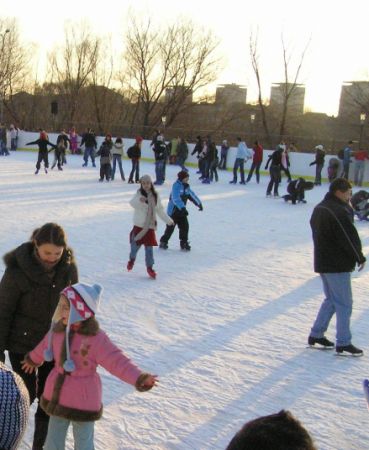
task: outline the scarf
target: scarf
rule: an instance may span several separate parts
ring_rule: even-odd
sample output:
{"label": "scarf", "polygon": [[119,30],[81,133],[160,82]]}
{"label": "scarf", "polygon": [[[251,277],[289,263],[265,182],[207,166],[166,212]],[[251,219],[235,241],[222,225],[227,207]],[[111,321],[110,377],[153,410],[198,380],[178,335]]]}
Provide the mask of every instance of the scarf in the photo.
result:
{"label": "scarf", "polygon": [[150,227],[151,228],[155,229],[155,219],[156,217],[155,212],[155,208],[156,204],[154,195],[150,191],[147,196],[147,201],[148,207],[147,214],[146,216],[144,225],[142,229],[134,238],[136,242],[143,238],[146,234]]}

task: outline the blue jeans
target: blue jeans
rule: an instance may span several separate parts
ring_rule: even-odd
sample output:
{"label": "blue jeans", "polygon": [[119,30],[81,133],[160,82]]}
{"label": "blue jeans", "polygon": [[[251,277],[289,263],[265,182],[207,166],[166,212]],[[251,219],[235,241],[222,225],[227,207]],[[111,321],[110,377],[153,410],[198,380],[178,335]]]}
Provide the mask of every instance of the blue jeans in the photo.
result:
{"label": "blue jeans", "polygon": [[354,181],[355,185],[360,186],[362,186],[364,175],[365,165],[365,161],[358,160],[354,162],[356,163],[355,164]]}
{"label": "blue jeans", "polygon": [[122,160],[121,155],[115,154],[113,154],[113,159],[112,174],[111,179],[114,180],[115,173],[116,169],[116,165],[118,162],[119,172],[120,170],[121,179],[123,180],[125,179],[122,164]]}
{"label": "blue jeans", "polygon": [[49,422],[48,433],[44,447],[44,450],[64,450],[67,432],[70,423],[72,422],[74,442],[74,448],[80,450],[94,450],[94,422],[77,422],[53,416],[51,416]]}
{"label": "blue jeans", "polygon": [[237,175],[238,167],[240,170],[241,182],[243,183],[245,182],[244,173],[244,158],[236,158],[233,169],[233,181],[237,182]]}
{"label": "blue jeans", "polygon": [[321,306],[311,331],[311,336],[318,338],[323,337],[333,315],[336,313],[336,345],[341,346],[351,345],[350,319],[352,311],[352,307],[351,272],[345,272],[343,273],[321,273],[320,275],[323,283],[323,287],[325,298]]}
{"label": "blue jeans", "polygon": [[83,159],[84,159],[86,166],[88,163],[88,159],[90,156],[93,165],[95,165],[95,148],[93,147],[85,147],[84,155]]}
{"label": "blue jeans", "polygon": [[[145,244],[145,257],[146,267],[151,267],[154,265],[153,248],[152,246],[146,246]],[[136,244],[138,243],[133,239],[131,241],[131,249],[130,254],[129,256],[130,260],[135,260],[138,252],[141,246],[141,245]]]}
{"label": "blue jeans", "polygon": [[157,184],[163,184],[164,182],[164,175],[165,161],[163,160],[159,160],[155,162],[156,183]]}

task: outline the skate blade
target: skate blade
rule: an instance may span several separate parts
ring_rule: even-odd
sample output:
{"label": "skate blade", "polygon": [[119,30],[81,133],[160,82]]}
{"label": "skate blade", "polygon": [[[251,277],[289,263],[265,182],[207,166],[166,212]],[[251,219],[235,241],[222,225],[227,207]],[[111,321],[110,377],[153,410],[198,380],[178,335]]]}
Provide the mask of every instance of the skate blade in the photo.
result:
{"label": "skate blade", "polygon": [[329,351],[334,349],[334,348],[332,345],[331,347],[323,346],[308,345],[306,348],[312,349],[314,350]]}

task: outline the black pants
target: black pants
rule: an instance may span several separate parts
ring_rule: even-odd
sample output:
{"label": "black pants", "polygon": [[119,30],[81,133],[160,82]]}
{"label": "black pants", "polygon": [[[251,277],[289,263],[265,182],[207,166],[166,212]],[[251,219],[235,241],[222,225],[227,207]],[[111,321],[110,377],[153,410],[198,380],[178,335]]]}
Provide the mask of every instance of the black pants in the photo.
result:
{"label": "black pants", "polygon": [[104,178],[105,177],[107,181],[111,178],[111,164],[109,163],[105,163],[100,165],[100,180],[103,180]]}
{"label": "black pants", "polygon": [[46,169],[47,168],[49,167],[48,158],[48,151],[39,151],[38,153],[38,157],[36,165],[36,169],[38,169],[39,170],[41,166],[41,162],[44,161],[44,165]]}
{"label": "black pants", "polygon": [[139,160],[137,159],[132,158],[131,163],[132,161],[132,167],[131,172],[129,176],[129,181],[133,182],[133,178],[135,175],[135,181],[138,182],[140,177],[139,174]]}
{"label": "black pants", "polygon": [[257,163],[255,163],[253,162],[252,164],[246,181],[249,182],[251,179],[254,171],[255,169],[256,179],[258,184],[260,180],[260,167],[262,162],[261,161]]}
{"label": "black pants", "polygon": [[171,216],[174,222],[174,225],[167,225],[165,231],[163,235],[160,239],[160,242],[168,243],[168,242],[172,235],[174,231],[176,224],[179,229],[179,238],[182,243],[188,242],[189,224],[187,216],[182,216],[179,211],[175,211]]}
{"label": "black pants", "polygon": [[[21,367],[21,362],[24,358],[24,354],[9,352],[9,357],[12,368],[23,380],[28,390],[30,397],[30,403],[32,404],[35,399],[39,401],[44,389],[46,380],[50,372],[54,366],[54,362],[46,362],[31,374],[24,372]],[[33,444],[33,449],[35,450],[42,449],[44,443],[46,439],[49,417],[41,408],[39,403],[35,415],[35,428]]]}
{"label": "black pants", "polygon": [[274,195],[278,195],[278,187],[281,180],[281,171],[280,166],[271,165],[270,170],[270,180],[267,189],[267,195],[271,194],[274,185]]}

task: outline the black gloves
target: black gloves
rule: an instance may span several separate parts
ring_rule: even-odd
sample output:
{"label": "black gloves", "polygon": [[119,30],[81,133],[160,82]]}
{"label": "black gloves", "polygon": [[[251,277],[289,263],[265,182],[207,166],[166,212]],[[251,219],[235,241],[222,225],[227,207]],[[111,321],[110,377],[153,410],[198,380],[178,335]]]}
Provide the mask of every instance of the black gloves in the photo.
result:
{"label": "black gloves", "polygon": [[203,211],[203,206],[201,203],[198,208],[200,210],[198,211]]}

